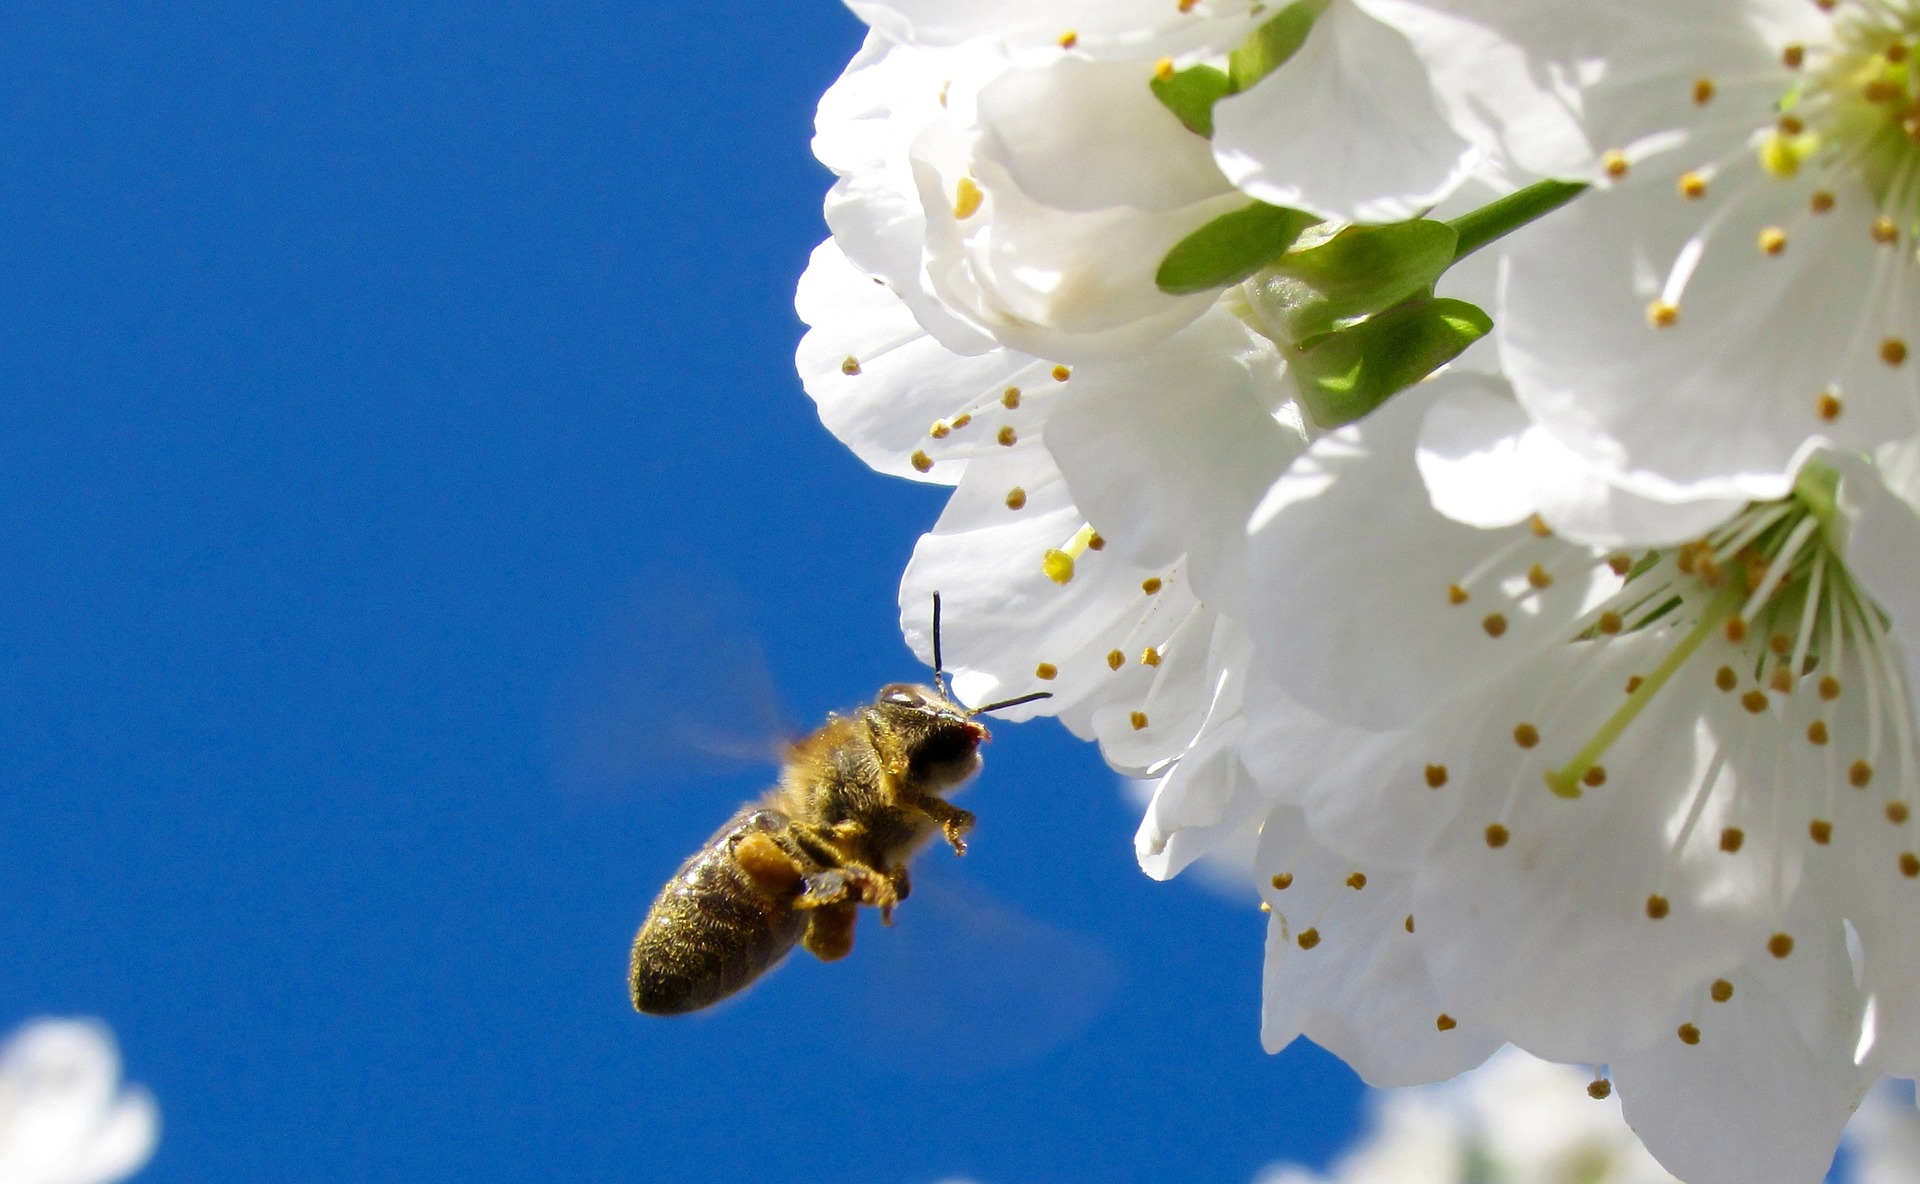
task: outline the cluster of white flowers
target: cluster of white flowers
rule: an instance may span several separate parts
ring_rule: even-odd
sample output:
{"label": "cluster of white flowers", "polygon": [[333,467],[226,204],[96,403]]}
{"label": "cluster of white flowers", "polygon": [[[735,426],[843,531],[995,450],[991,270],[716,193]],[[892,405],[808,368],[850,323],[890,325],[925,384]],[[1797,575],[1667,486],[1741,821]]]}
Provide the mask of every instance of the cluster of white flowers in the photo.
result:
{"label": "cluster of white flowers", "polygon": [[88,1021],[43,1019],[25,1025],[0,1047],[0,1184],[111,1184],[132,1175],[150,1159],[158,1136],[158,1110],[151,1095],[141,1086],[121,1086],[119,1058],[111,1034],[100,1024]]}
{"label": "cluster of white flowers", "polygon": [[1055,715],[1123,772],[1156,780],[1136,846],[1144,870],[1164,878],[1222,846],[1252,847],[1269,926],[1262,1040],[1274,1050],[1305,1034],[1381,1086],[1451,1078],[1509,1042],[1604,1081],[1659,1162],[1692,1184],[1820,1180],[1848,1117],[1879,1078],[1920,1076],[1920,669],[1920,300],[1920,0],[1668,0],[1630,12],[1556,0],[848,0],[872,33],[820,106],[815,152],[835,173],[824,242],[800,284],[800,371],[826,425],[878,471],[955,488],[901,582],[902,629],[925,658],[930,592],[942,593],[956,692],[969,702],[1051,690],[1019,713]]}

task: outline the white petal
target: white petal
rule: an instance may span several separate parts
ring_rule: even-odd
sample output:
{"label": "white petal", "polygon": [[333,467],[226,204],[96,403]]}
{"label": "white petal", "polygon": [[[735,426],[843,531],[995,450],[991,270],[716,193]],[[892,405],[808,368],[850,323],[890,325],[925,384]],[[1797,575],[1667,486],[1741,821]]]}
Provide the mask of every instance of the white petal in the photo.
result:
{"label": "white petal", "polygon": [[949,46],[976,39],[999,41],[1020,50],[1057,49],[1071,32],[1075,51],[1100,56],[1127,56],[1150,59],[1158,55],[1203,50],[1220,53],[1235,47],[1262,18],[1267,6],[1254,0],[1216,0],[1200,12],[1185,12],[1164,0],[948,0],[848,0],[848,5],[862,20],[897,40]]}
{"label": "white petal", "polygon": [[1221,171],[1243,191],[1263,201],[1357,221],[1386,222],[1415,217],[1457,187],[1474,165],[1476,153],[1443,119],[1420,62],[1401,35],[1348,3],[1328,7],[1296,55],[1245,93],[1216,104],[1214,147]]}

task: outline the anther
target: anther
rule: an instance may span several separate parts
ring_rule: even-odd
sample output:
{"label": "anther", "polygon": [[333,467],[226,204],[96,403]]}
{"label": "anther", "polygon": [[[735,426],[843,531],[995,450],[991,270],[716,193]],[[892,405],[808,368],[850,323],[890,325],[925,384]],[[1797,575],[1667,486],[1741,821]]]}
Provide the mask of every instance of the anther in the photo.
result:
{"label": "anther", "polygon": [[1482,622],[1482,628],[1491,638],[1498,638],[1506,632],[1508,622],[1504,615],[1496,612],[1485,617]]}
{"label": "anther", "polygon": [[1616,553],[1607,557],[1606,562],[1611,571],[1617,576],[1624,577],[1628,575],[1632,567],[1632,558],[1624,554]]}
{"label": "anther", "polygon": [[972,417],[971,413],[964,413],[954,418],[952,422],[953,429],[957,430],[965,427],[972,422]]}
{"label": "anther", "polygon": [[1487,827],[1484,834],[1486,844],[1491,848],[1498,849],[1505,846],[1510,838],[1510,833],[1507,828],[1495,822]]}
{"label": "anther", "polygon": [[1601,166],[1608,178],[1615,180],[1620,179],[1627,175],[1630,167],[1630,162],[1624,153],[1617,149],[1611,149],[1602,154]]}
{"label": "anther", "polygon": [[1720,850],[1728,854],[1736,853],[1741,849],[1744,843],[1744,833],[1742,829],[1737,827],[1726,827],[1721,833],[1719,843]]}
{"label": "anther", "polygon": [[1811,821],[1808,826],[1809,836],[1815,844],[1825,846],[1831,842],[1833,827],[1830,821],[1817,819]]}
{"label": "anther", "polygon": [[1728,1002],[1734,994],[1734,985],[1727,979],[1717,979],[1710,986],[1710,996],[1714,1002],[1721,1003]]}
{"label": "anther", "polygon": [[1783,48],[1781,56],[1782,64],[1789,69],[1799,69],[1804,62],[1805,52],[1804,46],[1796,43],[1787,45]]}
{"label": "anther", "polygon": [[1310,950],[1316,947],[1320,941],[1320,935],[1316,928],[1308,928],[1300,933],[1296,940],[1299,947],[1303,950]]}
{"label": "anther", "polygon": [[1173,78],[1175,73],[1175,67],[1171,57],[1162,57],[1155,64],[1153,73],[1156,80],[1165,82]]}
{"label": "anther", "polygon": [[1446,784],[1449,776],[1447,767],[1443,764],[1430,764],[1425,767],[1425,781],[1429,788],[1438,789]]}
{"label": "anther", "polygon": [[1683,1023],[1677,1030],[1677,1034],[1682,1043],[1692,1046],[1699,1044],[1701,1037],[1700,1031],[1693,1023]]}
{"label": "anther", "polygon": [[1805,130],[1805,124],[1797,117],[1789,114],[1780,116],[1776,123],[1776,128],[1781,135],[1788,137],[1800,136]]}
{"label": "anther", "polygon": [[1783,633],[1775,633],[1768,639],[1768,648],[1777,656],[1784,657],[1790,652],[1793,640]]}
{"label": "anther", "polygon": [[1363,890],[1367,883],[1367,876],[1363,873],[1359,872],[1355,872],[1348,877],[1345,882],[1348,887],[1355,890]]}
{"label": "anther", "polygon": [[1071,377],[1072,370],[1068,366],[1061,364],[1056,364],[1049,373],[1054,381],[1064,383]]}
{"label": "anther", "polygon": [[1757,689],[1750,689],[1742,695],[1740,702],[1743,708],[1753,714],[1758,714],[1767,709],[1769,699],[1765,693]]}
{"label": "anther", "polygon": [[1538,513],[1530,516],[1528,523],[1530,531],[1535,537],[1544,538],[1552,537],[1553,533],[1552,529]]}
{"label": "anther", "polygon": [[1785,933],[1776,933],[1768,939],[1767,946],[1768,951],[1775,959],[1784,959],[1791,955],[1795,944],[1793,938]]}
{"label": "anther", "polygon": [[1833,701],[1840,696],[1842,688],[1837,678],[1831,675],[1821,677],[1817,686],[1817,692],[1820,698],[1825,701]]}
{"label": "anther", "polygon": [[1875,218],[1871,225],[1870,234],[1874,242],[1879,245],[1892,245],[1898,240],[1898,233],[1896,223],[1892,217],[1884,214]]}
{"label": "anther", "polygon": [[1757,241],[1758,248],[1762,253],[1771,257],[1779,257],[1786,248],[1788,240],[1784,229],[1777,227],[1767,227],[1759,233]]}
{"label": "anther", "polygon": [[1178,0],[1177,9],[1183,14],[1191,12],[1198,2],[1198,0]]}
{"label": "anther", "polygon": [[1163,581],[1158,577],[1150,577],[1143,581],[1141,587],[1143,592],[1148,595],[1155,595],[1163,588]]}
{"label": "anther", "polygon": [[1022,394],[1021,389],[1013,385],[1004,389],[1001,399],[1003,406],[1010,410],[1016,409],[1020,406]]}
{"label": "anther", "polygon": [[1010,510],[1018,510],[1023,508],[1027,501],[1027,495],[1023,489],[1016,486],[1007,493],[1005,503]]}
{"label": "anther", "polygon": [[1715,93],[1715,85],[1710,78],[1701,77],[1695,80],[1692,87],[1692,101],[1699,106],[1703,106],[1711,101]]}
{"label": "anther", "polygon": [[1906,60],[1909,55],[1907,44],[1896,41],[1888,45],[1882,50],[1882,54],[1889,63],[1897,64]]}
{"label": "anther", "polygon": [[1531,566],[1527,574],[1527,580],[1530,586],[1537,590],[1543,590],[1551,586],[1553,582],[1553,576],[1537,563]]}
{"label": "anther", "polygon": [[1620,614],[1612,610],[1602,611],[1597,623],[1597,627],[1600,633],[1606,635],[1614,635],[1620,633],[1624,626],[1624,620]]}
{"label": "anther", "polygon": [[962,176],[956,186],[956,194],[952,209],[955,219],[964,221],[979,211],[984,199],[984,194],[976,181],[971,176]]}
{"label": "anther", "polygon": [[843,359],[840,368],[844,376],[858,376],[861,372],[861,365],[855,357],[850,355]]}
{"label": "anther", "polygon": [[1738,686],[1738,676],[1730,666],[1723,665],[1715,672],[1715,686],[1723,692],[1731,692]]}
{"label": "anther", "polygon": [[1905,803],[1897,800],[1887,802],[1884,807],[1884,815],[1889,823],[1896,825],[1902,825],[1910,819],[1910,809]]}
{"label": "anther", "polygon": [[933,464],[930,457],[922,450],[917,450],[909,457],[912,467],[917,471],[923,473],[929,472]]}
{"label": "anther", "polygon": [[1274,889],[1283,891],[1289,888],[1293,882],[1294,878],[1292,873],[1276,873],[1271,879],[1271,884]]}
{"label": "anther", "polygon": [[1875,78],[1867,81],[1861,88],[1862,95],[1867,102],[1875,104],[1886,103],[1902,96],[1904,92],[1900,86],[1884,78]]}
{"label": "anther", "polygon": [[1158,648],[1149,646],[1143,651],[1140,660],[1143,665],[1157,667],[1162,662],[1162,654]]}
{"label": "anther", "polygon": [[1822,720],[1813,720],[1808,726],[1806,735],[1809,742],[1817,746],[1823,746],[1827,744],[1830,738],[1827,724]]}
{"label": "anther", "polygon": [[1785,694],[1791,692],[1793,688],[1793,674],[1789,667],[1783,665],[1775,668],[1769,678],[1769,685],[1772,690]]}
{"label": "anther", "polygon": [[1848,771],[1849,784],[1855,789],[1864,789],[1871,783],[1874,771],[1871,764],[1866,759],[1858,759],[1851,764]]}
{"label": "anther", "polygon": [[948,422],[943,419],[935,421],[929,428],[928,435],[934,439],[944,439],[951,434],[952,428]]}
{"label": "anther", "polygon": [[1920,877],[1920,857],[1912,852],[1901,852],[1897,863],[1903,876],[1910,879]]}
{"label": "anther", "polygon": [[1129,719],[1132,729],[1136,731],[1143,730],[1148,726],[1148,717],[1144,712],[1138,711],[1134,711],[1130,713]]}
{"label": "anther", "polygon": [[1838,419],[1843,409],[1842,401],[1837,395],[1830,391],[1822,391],[1817,396],[1815,402],[1816,415],[1824,422],[1831,423]]}
{"label": "anther", "polygon": [[1123,652],[1117,649],[1110,651],[1107,657],[1107,663],[1111,670],[1118,670],[1121,666],[1125,664],[1125,656]]}
{"label": "anther", "polygon": [[1450,604],[1457,605],[1464,603],[1470,598],[1468,592],[1457,584],[1450,584],[1448,588],[1448,599]]}
{"label": "anther", "polygon": [[1690,172],[1681,175],[1676,184],[1676,189],[1680,197],[1689,201],[1702,199],[1708,193],[1709,183],[1705,176],[1697,172]]}
{"label": "anther", "polygon": [[1747,634],[1747,624],[1741,617],[1735,616],[1728,620],[1724,628],[1724,634],[1729,643],[1740,644],[1745,641]]}
{"label": "anther", "polygon": [[1540,735],[1536,727],[1529,723],[1519,723],[1513,730],[1513,739],[1520,748],[1530,749],[1536,746],[1540,740]]}
{"label": "anther", "polygon": [[1060,35],[1058,39],[1058,43],[1062,49],[1072,50],[1077,44],[1078,38],[1076,31],[1068,30]]}
{"label": "anther", "polygon": [[1457,1026],[1457,1022],[1450,1015],[1443,1013],[1436,1017],[1435,1025],[1438,1031],[1445,1032],[1454,1030]]}
{"label": "anther", "polygon": [[1261,901],[1259,907],[1261,912],[1265,913],[1269,913],[1273,912],[1271,903],[1265,901]]}
{"label": "anther", "polygon": [[1095,551],[1100,551],[1104,549],[1106,542],[1102,536],[1096,532],[1089,534],[1087,543],[1088,549]]}
{"label": "anther", "polygon": [[1597,788],[1605,784],[1608,776],[1604,766],[1596,764],[1589,768],[1582,777],[1583,783],[1592,788]]}
{"label": "anther", "polygon": [[1058,677],[1058,669],[1053,663],[1041,662],[1035,667],[1035,676],[1042,680],[1052,680]]}
{"label": "anther", "polygon": [[1588,1095],[1596,1101],[1608,1099],[1612,1092],[1611,1082],[1604,1078],[1597,1078],[1586,1087]]}
{"label": "anther", "polygon": [[1405,919],[1404,924],[1404,928],[1407,933],[1411,934],[1415,932],[1415,926],[1413,914],[1408,914]]}
{"label": "anther", "polygon": [[1630,676],[1625,685],[1625,693],[1630,695],[1636,692],[1644,683],[1643,677],[1638,675]]}
{"label": "anther", "polygon": [[1908,355],[1908,346],[1902,338],[1896,337],[1887,337],[1880,343],[1879,356],[1883,363],[1889,366],[1898,366],[1904,363]]}
{"label": "anther", "polygon": [[1830,211],[1835,205],[1837,199],[1831,191],[1820,189],[1814,191],[1809,197],[1809,210],[1815,214],[1824,214]]}
{"label": "anther", "polygon": [[1670,902],[1663,896],[1656,894],[1648,895],[1645,905],[1645,913],[1648,918],[1654,920],[1664,919],[1670,912]]}
{"label": "anther", "polygon": [[1015,429],[1010,425],[1003,425],[996,434],[996,439],[998,444],[1009,447],[1015,444],[1018,439]]}

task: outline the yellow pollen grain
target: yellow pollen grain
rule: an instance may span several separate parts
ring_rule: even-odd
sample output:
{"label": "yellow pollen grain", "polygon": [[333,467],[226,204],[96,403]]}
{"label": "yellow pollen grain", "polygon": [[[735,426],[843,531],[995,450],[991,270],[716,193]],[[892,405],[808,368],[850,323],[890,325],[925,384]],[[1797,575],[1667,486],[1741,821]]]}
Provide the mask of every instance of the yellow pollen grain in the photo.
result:
{"label": "yellow pollen grain", "polygon": [[1788,240],[1785,230],[1778,227],[1767,227],[1759,233],[1757,243],[1758,249],[1767,256],[1776,257],[1782,254],[1786,248]]}
{"label": "yellow pollen grain", "polygon": [[1505,846],[1510,838],[1510,833],[1507,828],[1499,823],[1489,824],[1484,833],[1485,842],[1490,848],[1497,849]]}
{"label": "yellow pollen grain", "polygon": [[1447,784],[1449,777],[1448,768],[1443,764],[1428,764],[1425,768],[1425,780],[1428,787],[1432,789],[1439,789]]}
{"label": "yellow pollen grain", "polygon": [[965,413],[956,417],[952,422],[953,429],[957,430],[965,427],[971,423],[973,418],[970,413]]}
{"label": "yellow pollen grain", "polygon": [[1483,630],[1492,638],[1498,638],[1506,632],[1508,623],[1505,615],[1495,612],[1483,618],[1482,625]]}
{"label": "yellow pollen grain", "polygon": [[1910,819],[1910,808],[1902,801],[1888,801],[1884,807],[1884,815],[1889,823],[1896,825],[1902,825]]}
{"label": "yellow pollen grain", "polygon": [[1714,1002],[1723,1003],[1730,1001],[1734,993],[1733,983],[1725,979],[1717,979],[1710,985],[1710,996]]}
{"label": "yellow pollen grain", "polygon": [[1830,843],[1833,831],[1832,822],[1825,820],[1816,819],[1809,822],[1809,837],[1815,844],[1824,846]]}
{"label": "yellow pollen grain", "polygon": [[1404,928],[1407,933],[1411,934],[1415,932],[1415,926],[1413,914],[1408,914],[1404,922]]}
{"label": "yellow pollen grain", "polygon": [[1134,711],[1129,714],[1129,723],[1134,731],[1144,730],[1148,725],[1148,718],[1145,712]]}
{"label": "yellow pollen grain", "polygon": [[1607,772],[1603,765],[1595,764],[1586,771],[1582,776],[1583,783],[1592,788],[1597,788],[1605,784],[1607,780]]}
{"label": "yellow pollen grain", "polygon": [[1595,1100],[1605,1100],[1611,1096],[1612,1088],[1610,1081],[1602,1078],[1592,1081],[1587,1087],[1587,1094]]}
{"label": "yellow pollen grain", "polygon": [[1743,708],[1752,714],[1759,714],[1767,708],[1769,702],[1766,694],[1758,689],[1751,689],[1743,694],[1740,701]]}
{"label": "yellow pollen grain", "polygon": [[1679,317],[1679,307],[1664,300],[1656,300],[1649,304],[1646,315],[1650,326],[1657,329],[1669,328],[1676,323]]}
{"label": "yellow pollen grain", "polygon": [[1805,46],[1795,43],[1784,47],[1781,54],[1781,60],[1783,65],[1790,69],[1799,69],[1804,62],[1805,54]]}
{"label": "yellow pollen grain", "polygon": [[1468,592],[1458,584],[1450,584],[1447,593],[1449,604],[1458,605],[1467,602],[1470,597]]}
{"label": "yellow pollen grain", "polygon": [[1360,872],[1355,872],[1348,877],[1345,882],[1349,888],[1356,890],[1364,889],[1367,883],[1367,878],[1365,874]]}
{"label": "yellow pollen grain", "polygon": [[1815,214],[1824,214],[1832,210],[1836,203],[1835,195],[1830,191],[1824,189],[1814,190],[1809,199],[1809,210]]}
{"label": "yellow pollen grain", "polygon": [[1630,677],[1625,685],[1625,693],[1630,695],[1637,691],[1644,683],[1643,676],[1635,675]]}
{"label": "yellow pollen grain", "polygon": [[1058,667],[1051,663],[1041,662],[1035,667],[1035,675],[1039,680],[1050,681],[1058,677]]}
{"label": "yellow pollen grain", "polygon": [[1107,543],[1101,535],[1096,532],[1091,534],[1088,539],[1088,548],[1094,551],[1101,551]]}
{"label": "yellow pollen grain", "polygon": [[1782,693],[1790,693],[1793,688],[1793,674],[1789,667],[1783,665],[1776,668],[1769,677],[1769,685],[1772,690]]}
{"label": "yellow pollen grain", "polygon": [[1158,577],[1150,577],[1141,583],[1142,591],[1149,596],[1157,594],[1163,587],[1163,581]]}
{"label": "yellow pollen grain", "polygon": [[1729,619],[1726,623],[1724,633],[1727,640],[1732,643],[1739,644],[1745,641],[1747,634],[1747,623],[1741,618],[1736,616]]}
{"label": "yellow pollen grain", "polygon": [[1816,415],[1824,422],[1831,423],[1838,419],[1843,409],[1842,399],[1830,391],[1822,391],[1817,396],[1815,402]]}
{"label": "yellow pollen grain", "polygon": [[1022,393],[1019,387],[1010,386],[1003,391],[1001,402],[1004,407],[1010,410],[1016,409],[1020,406]]}
{"label": "yellow pollen grain", "polygon": [[1715,686],[1723,692],[1731,692],[1738,686],[1738,678],[1732,667],[1723,665],[1715,672]]}
{"label": "yellow pollen grain", "polygon": [[850,377],[859,375],[861,371],[861,365],[857,358],[850,355],[843,359],[840,367],[842,374]]}
{"label": "yellow pollen grain", "polygon": [[1294,878],[1292,873],[1276,873],[1271,879],[1271,884],[1274,889],[1284,891],[1290,887]]}
{"label": "yellow pollen grain", "polygon": [[1077,31],[1069,30],[1062,33],[1058,39],[1058,43],[1062,49],[1072,49],[1077,45],[1078,39]]}
{"label": "yellow pollen grain", "polygon": [[1830,738],[1827,724],[1822,720],[1814,720],[1808,726],[1806,734],[1808,740],[1812,745],[1823,746],[1827,744]]}
{"label": "yellow pollen grain", "polygon": [[1523,749],[1530,749],[1536,746],[1540,740],[1540,735],[1536,727],[1532,724],[1522,722],[1513,729],[1513,738],[1517,746]]}
{"label": "yellow pollen grain", "polygon": [[1537,563],[1531,566],[1527,574],[1527,578],[1529,585],[1536,589],[1546,589],[1553,584],[1553,576]]}
{"label": "yellow pollen grain", "polygon": [[1553,533],[1552,529],[1539,514],[1533,514],[1528,521],[1529,529],[1535,537],[1544,538],[1552,537]]}
{"label": "yellow pollen grain", "polygon": [[1912,852],[1902,852],[1898,859],[1898,866],[1902,875],[1910,879],[1920,877],[1920,857]]}
{"label": "yellow pollen grain", "polygon": [[1715,85],[1710,78],[1702,77],[1695,80],[1692,86],[1692,100],[1696,105],[1703,106],[1711,101],[1715,93]]}
{"label": "yellow pollen grain", "polygon": [[1696,1025],[1689,1023],[1683,1023],[1677,1030],[1677,1035],[1681,1042],[1690,1046],[1699,1045],[1702,1035]]}
{"label": "yellow pollen grain", "polygon": [[1645,913],[1648,918],[1654,920],[1664,919],[1670,912],[1670,902],[1663,896],[1656,894],[1650,894],[1647,899],[1645,905]]}
{"label": "yellow pollen grain", "polygon": [[1908,355],[1908,347],[1904,339],[1897,337],[1888,337],[1881,342],[1878,353],[1882,362],[1889,366],[1897,367],[1904,363]]}
{"label": "yellow pollen grain", "polygon": [[922,473],[929,472],[933,464],[927,453],[921,450],[917,450],[909,457],[910,463],[915,470]]}
{"label": "yellow pollen grain", "polygon": [[1441,1032],[1453,1031],[1457,1026],[1457,1021],[1447,1014],[1443,1013],[1436,1017],[1435,1025],[1437,1030]]}
{"label": "yellow pollen grain", "polygon": [[1775,959],[1784,959],[1792,954],[1794,947],[1794,939],[1786,933],[1777,933],[1768,938],[1767,947],[1768,951]]}
{"label": "yellow pollen grain", "polygon": [[1014,428],[1010,425],[1003,425],[996,434],[996,440],[999,445],[1007,447],[1013,446],[1018,441],[1018,436]]}
{"label": "yellow pollen grain", "polygon": [[1021,487],[1014,487],[1006,494],[1005,503],[1010,510],[1020,510],[1027,504],[1027,494]]}
{"label": "yellow pollen grain", "polygon": [[1853,788],[1864,789],[1871,783],[1874,771],[1872,766],[1866,759],[1858,759],[1851,764],[1848,771],[1848,781]]}
{"label": "yellow pollen grain", "polygon": [[984,201],[984,194],[977,182],[971,176],[962,176],[956,186],[956,194],[952,209],[955,219],[964,221],[977,213]]}
{"label": "yellow pollen grain", "polygon": [[1682,199],[1692,201],[1705,197],[1709,189],[1709,182],[1706,176],[1698,172],[1690,171],[1681,175],[1676,183],[1676,191]]}
{"label": "yellow pollen grain", "polygon": [[1068,381],[1072,373],[1071,368],[1063,364],[1056,364],[1049,373],[1054,381],[1062,383]]}
{"label": "yellow pollen grain", "polygon": [[1303,950],[1310,950],[1316,947],[1320,941],[1320,935],[1317,928],[1308,928],[1299,934],[1296,940],[1299,947]]}
{"label": "yellow pollen grain", "polygon": [[1117,649],[1110,651],[1107,657],[1107,663],[1112,670],[1118,670],[1124,665],[1126,660],[1123,652]]}
{"label": "yellow pollen grain", "polygon": [[1156,62],[1153,73],[1155,78],[1160,81],[1166,81],[1174,78],[1175,70],[1173,60],[1169,57],[1163,57]]}
{"label": "yellow pollen grain", "polygon": [[1737,827],[1726,827],[1721,833],[1719,843],[1720,850],[1728,854],[1736,853],[1741,849],[1744,843],[1744,833],[1742,829]]}
{"label": "yellow pollen grain", "polygon": [[1632,560],[1630,556],[1624,554],[1616,553],[1607,557],[1606,562],[1610,570],[1617,576],[1624,577],[1628,575],[1632,567]]}
{"label": "yellow pollen grain", "polygon": [[1606,635],[1614,635],[1620,633],[1624,626],[1624,620],[1618,612],[1607,610],[1602,613],[1598,619],[1597,626],[1600,633]]}
{"label": "yellow pollen grain", "polygon": [[1611,179],[1617,180],[1626,176],[1630,168],[1630,162],[1624,153],[1617,149],[1610,149],[1604,153],[1601,159],[1601,166],[1606,175]]}

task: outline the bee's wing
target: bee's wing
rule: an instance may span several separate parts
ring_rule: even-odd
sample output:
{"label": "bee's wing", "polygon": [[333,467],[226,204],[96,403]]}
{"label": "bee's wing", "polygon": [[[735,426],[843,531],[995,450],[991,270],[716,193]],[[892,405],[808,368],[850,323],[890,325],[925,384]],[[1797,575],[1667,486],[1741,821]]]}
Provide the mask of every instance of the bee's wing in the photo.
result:
{"label": "bee's wing", "polygon": [[[915,864],[913,894],[900,907],[893,927],[881,927],[875,914],[864,913],[854,956],[842,965],[857,981],[844,992],[852,1041],[869,1046],[875,1059],[918,1076],[938,1077],[969,1074],[1032,1060],[1078,1035],[1105,1011],[1119,982],[1118,963],[1092,938],[1027,918],[973,884],[959,872],[927,860]],[[901,1049],[916,1050],[903,1059]]]}
{"label": "bee's wing", "polygon": [[764,655],[752,630],[745,598],[720,580],[654,575],[643,577],[587,638],[575,668],[560,679],[549,705],[547,727],[552,774],[556,787],[569,796],[600,796],[754,766],[771,766],[796,732],[783,711]]}

